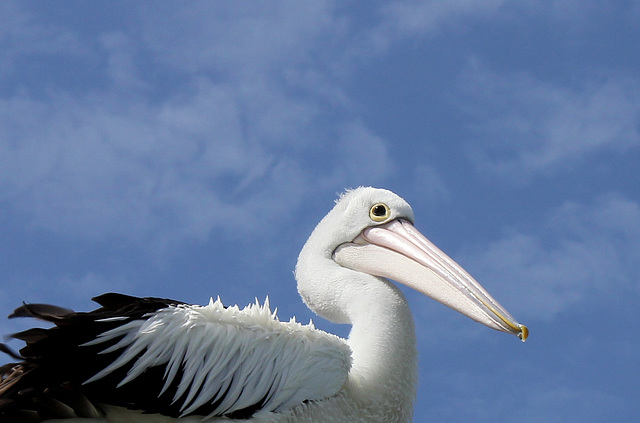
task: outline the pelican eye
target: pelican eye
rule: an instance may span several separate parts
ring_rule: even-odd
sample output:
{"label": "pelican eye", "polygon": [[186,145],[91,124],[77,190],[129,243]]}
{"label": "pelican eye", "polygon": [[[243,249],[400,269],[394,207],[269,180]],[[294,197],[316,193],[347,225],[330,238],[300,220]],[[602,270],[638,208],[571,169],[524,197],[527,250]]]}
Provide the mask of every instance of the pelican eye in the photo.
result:
{"label": "pelican eye", "polygon": [[384,221],[389,218],[390,214],[390,210],[388,206],[383,203],[378,203],[373,205],[370,210],[369,215],[372,220],[376,222],[380,222]]}

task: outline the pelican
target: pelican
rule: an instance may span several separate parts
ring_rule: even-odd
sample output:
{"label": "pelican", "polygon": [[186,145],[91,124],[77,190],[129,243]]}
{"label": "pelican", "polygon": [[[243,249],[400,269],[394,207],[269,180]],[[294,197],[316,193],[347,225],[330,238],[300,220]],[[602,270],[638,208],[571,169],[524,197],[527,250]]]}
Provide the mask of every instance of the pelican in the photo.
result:
{"label": "pelican", "polygon": [[2,350],[20,361],[0,367],[0,422],[62,421],[71,422],[134,422],[143,423],[244,421],[249,422],[410,422],[418,375],[416,339],[413,320],[405,296],[391,280],[410,287],[491,328],[526,339],[529,332],[478,284],[470,275],[414,228],[414,213],[407,202],[388,190],[364,187],[345,192],[311,234],[300,253],[295,270],[298,291],[307,306],[319,316],[333,322],[352,325],[347,340],[294,321],[279,321],[267,302],[251,304],[244,308],[223,306],[218,298],[201,307],[163,298],[138,298],[109,292],[93,299],[102,307],[87,313],[44,304],[23,304],[9,317],[34,317],[54,324],[50,329],[33,328],[11,336],[27,343],[18,354],[0,343]]}

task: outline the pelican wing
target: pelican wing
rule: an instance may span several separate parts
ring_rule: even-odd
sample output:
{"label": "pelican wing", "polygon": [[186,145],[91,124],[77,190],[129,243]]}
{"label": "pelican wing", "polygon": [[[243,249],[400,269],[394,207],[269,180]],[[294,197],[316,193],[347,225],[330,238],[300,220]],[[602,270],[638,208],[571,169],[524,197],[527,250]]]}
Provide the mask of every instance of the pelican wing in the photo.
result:
{"label": "pelican wing", "polygon": [[3,409],[35,410],[42,415],[39,405],[48,401],[69,414],[93,416],[99,413],[99,404],[110,404],[175,417],[190,415],[248,418],[258,411],[282,412],[306,401],[322,399],[336,394],[344,383],[351,365],[351,350],[341,338],[292,321],[280,322],[270,310],[267,300],[263,306],[257,302],[242,309],[223,306],[219,299],[204,306],[194,306],[166,299],[130,297],[118,294],[107,294],[93,299],[103,307],[87,314],[45,305],[24,305],[14,312],[13,317],[31,316],[53,322],[55,327],[48,329],[31,329],[13,336],[28,343],[20,352],[25,361],[14,366],[5,366],[0,387],[0,422]]}

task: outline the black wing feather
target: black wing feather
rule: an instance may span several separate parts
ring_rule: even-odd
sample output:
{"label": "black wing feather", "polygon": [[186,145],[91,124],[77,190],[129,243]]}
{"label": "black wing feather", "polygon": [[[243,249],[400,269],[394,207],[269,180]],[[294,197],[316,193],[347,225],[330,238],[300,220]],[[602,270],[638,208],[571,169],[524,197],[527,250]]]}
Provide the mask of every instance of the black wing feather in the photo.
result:
{"label": "black wing feather", "polygon": [[[100,402],[116,405],[133,406],[127,402],[128,396],[135,393],[132,397],[140,398],[140,393],[149,391],[135,382],[118,389],[114,388],[127,371],[126,367],[104,378],[86,385],[81,384],[116,359],[119,353],[99,354],[106,346],[81,346],[100,334],[136,319],[144,319],[147,314],[170,306],[184,304],[174,300],[158,298],[138,298],[109,292],[94,299],[102,307],[90,312],[75,312],[71,310],[45,304],[25,304],[15,310],[10,317],[31,317],[53,323],[54,327],[47,329],[32,328],[11,336],[26,342],[19,355],[1,343],[0,350],[21,361],[0,366],[0,422],[26,422],[74,416],[81,417],[99,417],[100,412],[96,405],[96,398],[100,398]],[[175,410],[166,410],[168,398],[158,398],[157,393],[149,392],[148,397],[142,401],[158,412],[166,411],[168,415],[177,415]],[[161,368],[154,368],[141,377],[140,383],[149,382],[148,378],[161,379],[163,375]],[[117,315],[119,320],[107,320]]]}

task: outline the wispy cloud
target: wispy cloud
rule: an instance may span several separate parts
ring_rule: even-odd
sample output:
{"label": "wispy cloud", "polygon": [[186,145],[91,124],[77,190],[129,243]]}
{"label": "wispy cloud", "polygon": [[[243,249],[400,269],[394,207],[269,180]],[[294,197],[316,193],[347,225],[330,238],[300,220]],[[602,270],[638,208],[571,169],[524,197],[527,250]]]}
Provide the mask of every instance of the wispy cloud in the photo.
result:
{"label": "wispy cloud", "polygon": [[394,32],[410,35],[423,35],[436,32],[444,28],[450,28],[460,24],[460,20],[467,19],[478,21],[491,16],[504,4],[505,0],[492,0],[481,2],[470,0],[457,0],[444,2],[438,1],[418,1],[411,0],[391,2],[383,7],[386,24],[392,28]]}
{"label": "wispy cloud", "polygon": [[[374,184],[394,171],[384,140],[371,131],[352,111],[334,80],[331,48],[320,51],[320,44],[326,47],[327,36],[339,37],[341,23],[329,2],[261,9],[228,7],[203,2],[184,9],[180,3],[166,3],[164,14],[140,12],[141,27],[104,33],[87,42],[92,56],[107,64],[99,76],[110,83],[105,87],[95,86],[87,93],[69,92],[62,83],[34,96],[25,89],[0,97],[0,153],[8,164],[0,169],[1,200],[36,226],[56,233],[87,239],[119,238],[130,242],[167,242],[185,239],[206,239],[214,228],[221,229],[225,220],[234,219],[246,231],[256,229],[260,220],[292,215],[305,196],[318,187],[332,194],[345,185]],[[163,79],[179,74],[183,81],[179,91],[164,90]],[[26,18],[19,33],[39,33],[37,26]],[[140,54],[156,66],[151,73],[135,58]],[[25,43],[40,44],[41,40],[21,36]],[[259,204],[264,211],[259,217],[252,212]],[[80,37],[67,29],[68,38]],[[340,118],[332,117],[338,109],[342,111]],[[323,84],[330,88],[317,95]]]}
{"label": "wispy cloud", "polygon": [[478,138],[468,144],[470,155],[480,168],[512,181],[528,180],[533,176],[559,172],[568,167],[579,165],[595,155],[605,152],[623,152],[640,145],[640,97],[639,82],[636,78],[609,74],[572,88],[542,81],[526,73],[500,75],[477,63],[460,77],[461,93],[456,102],[464,110],[474,123],[470,125]]}
{"label": "wispy cloud", "polygon": [[390,38],[401,37],[432,36],[444,31],[460,33],[469,31],[468,25],[475,25],[486,23],[493,25],[500,24],[512,24],[519,25],[532,20],[543,20],[548,23],[562,23],[562,30],[570,29],[577,32],[584,28],[585,24],[605,15],[612,15],[628,9],[634,9],[634,5],[617,5],[613,7],[609,4],[604,5],[600,2],[592,1],[577,1],[549,0],[534,2],[511,2],[503,0],[489,0],[481,2],[473,0],[453,0],[445,2],[436,0],[401,0],[385,3],[380,9],[381,24],[378,30],[379,35],[385,35]]}
{"label": "wispy cloud", "polygon": [[164,2],[160,10],[155,6],[150,9],[144,5],[139,8],[139,17],[141,25],[141,36],[145,45],[154,52],[157,60],[167,66],[176,68],[181,72],[213,72],[228,80],[240,79],[312,63],[326,66],[323,51],[332,38],[340,36],[342,26],[334,12],[335,6],[332,2],[324,1],[309,3],[288,3],[241,5],[205,2],[193,2],[188,9],[179,2]]}
{"label": "wispy cloud", "polygon": [[136,49],[140,47],[131,38],[121,31],[116,31],[100,35],[98,40],[100,45],[106,52],[106,67],[105,71],[106,75],[117,89],[124,90],[139,90],[150,89],[151,85],[144,81],[140,60],[137,58],[141,52]]}

